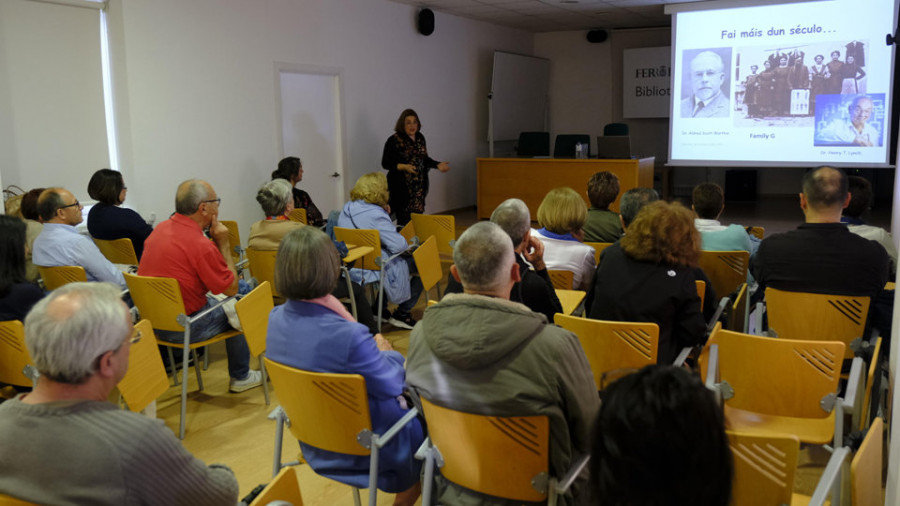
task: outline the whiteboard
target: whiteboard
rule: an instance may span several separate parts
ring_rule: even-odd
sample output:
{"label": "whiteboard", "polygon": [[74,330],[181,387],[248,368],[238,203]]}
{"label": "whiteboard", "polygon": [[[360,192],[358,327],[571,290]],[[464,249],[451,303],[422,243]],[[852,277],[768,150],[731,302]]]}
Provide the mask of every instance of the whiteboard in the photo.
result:
{"label": "whiteboard", "polygon": [[546,114],[548,97],[550,60],[546,59],[496,51],[494,52],[491,94],[493,141],[517,140],[522,131],[546,131]]}

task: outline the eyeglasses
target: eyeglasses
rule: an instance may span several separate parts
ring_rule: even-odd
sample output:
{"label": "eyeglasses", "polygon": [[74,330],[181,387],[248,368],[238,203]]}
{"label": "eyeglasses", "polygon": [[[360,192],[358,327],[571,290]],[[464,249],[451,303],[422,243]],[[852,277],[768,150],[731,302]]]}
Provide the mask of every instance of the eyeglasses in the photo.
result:
{"label": "eyeglasses", "polygon": [[74,203],[67,205],[61,206],[57,209],[63,209],[76,206],[79,207],[81,207],[81,205],[79,201],[77,199]]}
{"label": "eyeglasses", "polygon": [[203,200],[202,203],[213,203],[220,204],[220,203],[222,199],[220,198],[215,198],[217,199]]}
{"label": "eyeglasses", "polygon": [[[93,366],[93,371],[99,369],[100,361],[105,354],[109,352],[113,352],[114,353],[118,352],[125,343],[124,340],[121,344],[114,349],[101,353],[95,360]],[[133,336],[126,340],[131,344],[136,344],[142,339],[142,335],[141,331],[137,330],[133,332]]]}

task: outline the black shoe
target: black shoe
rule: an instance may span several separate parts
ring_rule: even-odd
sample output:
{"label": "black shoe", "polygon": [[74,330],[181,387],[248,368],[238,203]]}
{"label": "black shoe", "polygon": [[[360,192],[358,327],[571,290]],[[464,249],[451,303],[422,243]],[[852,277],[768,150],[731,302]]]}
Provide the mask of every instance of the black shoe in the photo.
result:
{"label": "black shoe", "polygon": [[388,323],[396,327],[409,330],[412,330],[416,323],[416,321],[411,314],[403,314],[398,311],[390,318],[389,317]]}

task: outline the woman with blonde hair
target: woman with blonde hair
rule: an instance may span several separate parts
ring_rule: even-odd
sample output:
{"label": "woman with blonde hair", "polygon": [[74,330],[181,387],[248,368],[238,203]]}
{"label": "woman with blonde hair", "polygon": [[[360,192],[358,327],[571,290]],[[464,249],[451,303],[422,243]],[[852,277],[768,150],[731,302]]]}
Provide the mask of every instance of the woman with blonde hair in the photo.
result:
{"label": "woman with blonde hair", "polygon": [[583,228],[587,218],[587,207],[581,195],[571,188],[559,187],[548,192],[537,211],[537,219],[542,228],[538,230],[532,230],[532,235],[540,240],[544,247],[544,261],[548,270],[566,270],[573,272],[573,288],[580,290],[589,290],[595,266],[593,247],[583,244],[584,236]]}
{"label": "woman with blonde hair", "polygon": [[[396,255],[407,250],[409,245],[404,237],[398,233],[390,218],[389,194],[386,176],[382,173],[368,173],[358,179],[350,194],[351,201],[344,206],[340,214],[337,226],[346,228],[365,229],[379,230],[383,259]],[[410,272],[416,272],[411,256],[404,256],[383,266],[385,277],[385,293],[387,300],[399,305],[393,315],[383,307],[381,318],[396,327],[411,330],[415,323],[411,313],[423,289],[420,278],[416,277],[410,279]],[[379,274],[375,271],[360,269],[351,269],[352,280],[361,283],[370,283],[379,280]]]}
{"label": "woman with blonde hair", "polygon": [[[681,348],[702,343],[705,338],[706,325],[695,283],[699,279],[711,283],[698,267],[700,238],[694,224],[695,215],[681,204],[656,201],[643,207],[628,227],[622,240],[603,250],[592,288],[586,299],[587,316],[594,319],[633,322],[652,322],[659,326],[658,363],[664,364],[673,362]],[[708,300],[714,301],[716,296],[707,289]]]}

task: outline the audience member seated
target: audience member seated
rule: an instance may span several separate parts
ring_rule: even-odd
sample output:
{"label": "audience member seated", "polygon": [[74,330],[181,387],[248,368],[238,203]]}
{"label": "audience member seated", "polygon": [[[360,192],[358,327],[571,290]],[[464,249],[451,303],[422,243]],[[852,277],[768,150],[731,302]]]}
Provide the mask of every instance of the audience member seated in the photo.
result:
{"label": "audience member seated", "polygon": [[591,205],[587,212],[587,217],[584,226],[584,240],[588,242],[615,242],[622,236],[623,231],[619,215],[609,210],[609,206],[617,199],[620,188],[619,178],[614,174],[607,171],[603,171],[593,174],[588,183],[588,195]]}
{"label": "audience member seated", "polygon": [[43,292],[37,285],[28,281],[25,272],[26,236],[26,225],[24,221],[10,215],[0,215],[0,321],[19,320],[24,320],[27,313],[36,302],[42,298]]}
{"label": "audience member seated", "polygon": [[892,273],[896,271],[897,257],[897,249],[890,233],[879,227],[867,225],[863,219],[871,209],[872,201],[872,186],[868,180],[859,176],[848,176],[848,187],[851,197],[849,205],[844,209],[841,222],[847,224],[849,231],[869,240],[874,240],[884,247],[891,260],[891,269]]}
{"label": "audience member seated", "polygon": [[101,169],[94,173],[88,185],[88,195],[98,203],[89,210],[87,228],[93,238],[104,240],[112,240],[124,238],[129,238],[139,261],[143,252],[144,242],[153,229],[137,212],[120,206],[126,198],[127,190],[121,173],[110,169]]}
{"label": "audience member seated", "polygon": [[544,259],[547,269],[556,270],[565,270],[573,272],[573,288],[585,291],[589,289],[595,265],[594,248],[584,244],[584,228],[587,212],[587,208],[582,197],[573,188],[561,187],[549,191],[538,208],[537,216],[541,229],[532,231],[532,235],[538,238],[544,244]]}
{"label": "audience member seated", "polygon": [[[383,260],[407,250],[409,246],[406,239],[398,233],[390,218],[389,196],[386,176],[382,173],[370,173],[360,176],[350,194],[351,201],[344,206],[340,214],[337,226],[344,228],[367,229],[379,230]],[[417,277],[410,278],[410,272],[415,272],[415,265],[410,255],[404,255],[382,267],[385,271],[385,302],[389,301],[398,305],[393,314],[383,309],[382,314],[390,324],[403,329],[412,329],[416,322],[412,317],[411,312],[423,290],[422,281]],[[353,268],[350,277],[357,283],[370,283],[378,281],[380,274],[375,271]]]}
{"label": "audience member seated", "polygon": [[272,179],[282,179],[288,181],[292,188],[292,192],[294,201],[294,207],[298,209],[305,209],[307,216],[307,224],[318,227],[323,226],[325,223],[322,214],[312,201],[308,193],[295,187],[296,184],[302,180],[303,174],[303,169],[301,160],[296,157],[286,157],[279,162],[278,167],[272,174]]}
{"label": "audience member seated", "polygon": [[692,208],[698,217],[693,221],[701,236],[701,249],[707,251],[746,251],[752,254],[758,247],[759,240],[749,235],[743,227],[735,224],[724,226],[718,220],[724,210],[724,192],[719,185],[712,183],[703,183],[694,187],[692,194]]}
{"label": "audience member seated", "polygon": [[[266,355],[271,360],[295,368],[316,372],[363,375],[365,381],[374,433],[383,434],[409,410],[404,399],[404,359],[380,333],[374,335],[363,325],[357,323],[344,307],[331,293],[339,283],[340,257],[331,239],[322,231],[313,227],[304,227],[285,236],[278,251],[276,263],[276,289],[290,300],[272,310],[269,320]],[[422,463],[413,457],[424,439],[422,426],[418,419],[412,419],[379,453],[378,489],[397,494],[394,505],[413,505],[420,493],[419,473]],[[368,483],[370,456],[348,455],[323,450],[300,442],[304,458],[317,473],[353,486],[365,488]]]}
{"label": "audience member seated", "polygon": [[[491,222],[495,223],[509,235],[513,242],[516,262],[519,268],[521,281],[513,285],[509,298],[512,302],[520,302],[536,312],[545,315],[548,322],[553,322],[554,314],[563,312],[562,307],[546,269],[543,259],[543,243],[532,236],[530,226],[531,222],[529,209],[521,199],[508,199],[500,204],[491,215]],[[463,286],[450,274],[446,293],[463,293]]]}
{"label": "audience member seated", "polygon": [[129,310],[120,299],[118,288],[106,283],[72,283],[58,289],[36,305],[25,321],[26,346],[41,377],[33,391],[0,404],[0,493],[38,504],[81,504],[104,505],[142,504],[235,504],[238,499],[238,483],[230,469],[222,465],[206,465],[188,452],[163,422],[118,407],[107,400],[128,369],[130,345],[140,339],[153,339],[149,336],[134,335]]}
{"label": "audience member seated", "polygon": [[650,188],[637,187],[629,190],[624,193],[620,201],[620,218],[624,232],[634,219],[642,208],[648,204],[659,200],[659,195],[654,189]]}
{"label": "audience member seated", "polygon": [[656,505],[688,505],[725,506],[730,505],[734,467],[722,413],[712,394],[695,375],[679,367],[657,365],[646,367],[615,382],[602,392],[603,400],[594,431],[593,450],[591,458],[592,482],[596,504],[615,506]]}
{"label": "audience member seated", "polygon": [[83,221],[81,205],[71,192],[62,188],[50,188],[42,192],[38,200],[38,211],[44,225],[40,234],[34,241],[33,261],[35,265],[48,267],[57,266],[79,266],[84,267],[88,281],[103,281],[113,283],[124,289],[126,285],[121,271],[113,264],[107,260],[89,237],[78,232],[75,226]]}
{"label": "audience member seated", "polygon": [[[176,195],[176,212],[167,220],[160,223],[147,239],[138,272],[142,276],[174,278],[178,281],[186,312],[191,316],[216,304],[216,299],[206,293],[232,295],[249,292],[249,286],[239,281],[230,250],[228,229],[218,221],[220,200],[209,183],[199,180],[189,180],[179,184]],[[225,340],[228,362],[231,392],[240,392],[261,385],[261,372],[249,369],[249,349],[243,334]],[[191,324],[190,342],[204,341],[231,328],[224,310],[220,307],[211,313]],[[157,337],[167,341],[181,343],[184,338],[183,333],[157,330]],[[203,234],[208,228],[212,241]]]}
{"label": "audience member seated", "polygon": [[[302,223],[291,221],[287,218],[294,209],[290,183],[282,179],[275,179],[262,185],[257,194],[256,198],[266,215],[266,219],[258,221],[251,225],[251,230],[248,242],[248,247],[261,251],[276,251],[284,236],[291,231],[304,227]],[[359,284],[353,283],[353,296],[356,301],[358,321],[368,327],[373,333],[377,331],[377,326],[372,313],[371,308],[366,300],[363,288]],[[338,283],[332,295],[338,298],[347,297],[346,281]]]}
{"label": "audience member seated", "polygon": [[28,281],[35,282],[39,279],[39,273],[32,259],[34,241],[43,229],[37,209],[37,202],[39,196],[46,188],[37,188],[29,191],[22,198],[20,211],[26,224],[26,255],[25,259],[26,271],[26,277]]}
{"label": "audience member seated", "polygon": [[[480,222],[467,229],[456,242],[451,270],[462,283],[465,293],[448,295],[439,303],[429,308],[411,334],[407,365],[407,381],[413,391],[437,405],[466,412],[502,416],[544,415],[548,417],[550,433],[549,470],[551,475],[560,476],[570,468],[575,459],[589,451],[591,426],[597,413],[599,400],[584,352],[575,334],[548,323],[545,317],[520,304],[508,301],[511,288],[521,278],[510,236],[494,223]],[[459,487],[443,479],[436,470],[435,496],[440,504],[507,504]],[[577,482],[559,504],[584,503],[586,482]]]}
{"label": "audience member seated", "polygon": [[[683,347],[702,344],[706,336],[706,324],[695,282],[699,279],[705,280],[708,290],[711,283],[697,266],[699,259],[699,234],[693,224],[693,213],[680,204],[658,201],[647,205],[639,212],[621,240],[603,251],[592,288],[586,298],[587,317],[594,319],[633,322],[651,322],[659,325],[658,364],[671,364]],[[707,300],[716,300],[713,293]]]}

